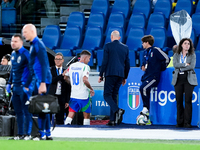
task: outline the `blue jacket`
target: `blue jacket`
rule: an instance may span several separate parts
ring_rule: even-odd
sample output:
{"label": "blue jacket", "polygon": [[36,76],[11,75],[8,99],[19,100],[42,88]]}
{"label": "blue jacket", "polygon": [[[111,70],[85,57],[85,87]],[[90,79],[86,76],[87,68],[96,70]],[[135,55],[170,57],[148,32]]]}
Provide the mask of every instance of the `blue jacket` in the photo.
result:
{"label": "blue jacket", "polygon": [[117,76],[122,77],[125,79],[127,79],[130,68],[129,51],[128,46],[127,46],[123,44],[117,40],[113,40],[115,41],[106,44],[104,49],[103,62],[102,60],[101,70],[99,76],[103,77],[103,73],[105,77],[108,76]]}
{"label": "blue jacket", "polygon": [[153,78],[157,80],[158,81],[159,81],[161,72],[161,61],[166,60],[164,61],[169,62],[169,58],[166,53],[161,50],[160,48],[151,47],[149,48],[144,51],[144,55],[143,59],[142,66],[146,66],[145,65],[148,64],[147,66],[148,66],[143,76],[142,77],[141,81],[143,82],[148,79],[151,78]]}
{"label": "blue jacket", "polygon": [[16,86],[24,85],[27,80],[29,74],[29,70],[28,66],[29,62],[29,51],[23,47],[21,48],[17,51],[13,51],[11,55],[12,68],[11,70],[10,77],[8,82],[9,84],[18,85]]}
{"label": "blue jacket", "polygon": [[30,57],[29,66],[31,78],[27,81],[26,86],[27,87],[30,85],[32,77],[35,76],[36,79],[38,83],[44,82],[48,84],[52,84],[51,83],[52,78],[49,65],[49,62],[45,46],[41,40],[37,37],[35,37],[31,43],[30,52]]}

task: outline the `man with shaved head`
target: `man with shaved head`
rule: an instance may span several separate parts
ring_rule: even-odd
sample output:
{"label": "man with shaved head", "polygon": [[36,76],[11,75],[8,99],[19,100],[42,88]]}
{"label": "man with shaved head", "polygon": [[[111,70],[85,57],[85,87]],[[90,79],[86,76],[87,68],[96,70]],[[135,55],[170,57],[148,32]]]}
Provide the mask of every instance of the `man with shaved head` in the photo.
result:
{"label": "man with shaved head", "polygon": [[[33,24],[27,24],[23,27],[22,31],[23,35],[24,36],[26,40],[31,42],[30,53],[30,58],[29,65],[30,73],[32,78],[29,78],[26,84],[25,85],[26,89],[29,90],[28,87],[31,82],[34,76],[36,79],[36,83],[38,90],[38,94],[43,94],[48,93],[48,88],[51,83],[52,79],[51,73],[50,71],[49,62],[45,46],[43,42],[37,37],[37,33],[36,28]],[[39,114],[38,119],[39,133],[35,138],[34,136],[33,140],[52,140],[51,134],[50,131],[50,115],[48,114]]]}
{"label": "man with shaved head", "polygon": [[117,97],[119,89],[121,84],[124,85],[126,84],[126,79],[127,79],[130,68],[129,51],[128,47],[120,42],[120,36],[119,32],[116,30],[111,33],[111,40],[112,42],[106,44],[104,50],[103,61],[102,63],[98,81],[99,83],[103,81],[103,77],[105,77],[104,88],[104,97],[105,101],[109,104],[110,108],[110,120],[107,125],[112,126],[114,126],[121,123],[123,118],[122,117],[125,111],[125,110],[119,108],[117,104]]}

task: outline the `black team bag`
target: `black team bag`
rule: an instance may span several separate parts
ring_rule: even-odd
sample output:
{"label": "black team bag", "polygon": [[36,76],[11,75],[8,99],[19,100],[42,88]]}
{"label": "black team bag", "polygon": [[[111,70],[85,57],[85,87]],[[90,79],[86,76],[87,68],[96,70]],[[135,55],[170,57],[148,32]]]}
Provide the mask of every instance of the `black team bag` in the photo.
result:
{"label": "black team bag", "polygon": [[57,97],[52,95],[35,95],[30,97],[29,112],[33,114],[38,114],[42,113],[55,114],[59,112],[60,111],[60,107],[59,106]]}

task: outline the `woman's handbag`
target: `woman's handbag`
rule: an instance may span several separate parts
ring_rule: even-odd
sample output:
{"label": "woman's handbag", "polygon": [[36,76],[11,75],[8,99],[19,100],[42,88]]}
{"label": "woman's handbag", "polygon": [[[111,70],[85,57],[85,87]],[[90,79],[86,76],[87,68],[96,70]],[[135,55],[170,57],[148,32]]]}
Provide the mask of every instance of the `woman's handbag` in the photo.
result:
{"label": "woman's handbag", "polygon": [[30,97],[29,112],[34,114],[47,113],[54,114],[59,112],[60,111],[60,107],[59,106],[57,97],[52,95],[35,95]]}

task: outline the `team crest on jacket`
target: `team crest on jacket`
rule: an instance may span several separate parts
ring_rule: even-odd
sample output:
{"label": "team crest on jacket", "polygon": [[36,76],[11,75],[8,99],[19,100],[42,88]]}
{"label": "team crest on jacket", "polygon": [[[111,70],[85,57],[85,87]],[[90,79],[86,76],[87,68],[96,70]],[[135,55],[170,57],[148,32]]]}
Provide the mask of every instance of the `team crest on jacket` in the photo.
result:
{"label": "team crest on jacket", "polygon": [[17,63],[20,63],[21,61],[21,57],[20,55],[17,59]]}
{"label": "team crest on jacket", "polygon": [[132,110],[136,110],[140,105],[140,94],[139,87],[138,85],[140,84],[134,83],[129,83],[128,86],[128,97],[127,99],[128,105]]}

